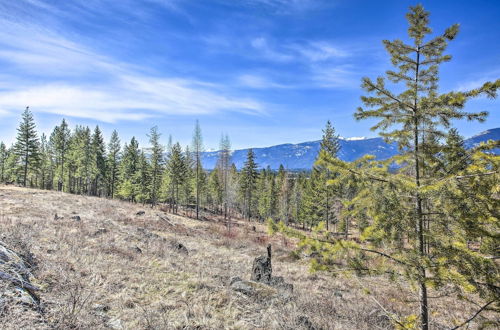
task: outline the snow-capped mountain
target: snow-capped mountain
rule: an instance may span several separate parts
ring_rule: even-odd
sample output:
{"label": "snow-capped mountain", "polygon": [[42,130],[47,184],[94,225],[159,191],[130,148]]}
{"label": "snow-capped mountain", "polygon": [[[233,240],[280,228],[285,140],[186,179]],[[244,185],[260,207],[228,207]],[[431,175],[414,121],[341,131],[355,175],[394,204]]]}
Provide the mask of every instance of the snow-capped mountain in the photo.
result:
{"label": "snow-capped mountain", "polygon": [[[265,168],[269,166],[273,169],[278,169],[281,164],[286,168],[290,170],[310,169],[316,158],[320,148],[320,141],[313,141],[296,144],[284,144],[262,148],[253,148],[259,168]],[[388,144],[384,142],[382,138],[340,138],[341,149],[339,154],[339,158],[345,161],[353,161],[358,158],[367,154],[375,155],[377,159],[386,159],[397,154],[398,152],[396,144]],[[467,147],[472,147],[480,143],[491,139],[496,141],[500,140],[500,128],[496,128],[485,131],[466,140],[465,143]],[[204,169],[213,169],[217,163],[218,151],[203,152],[202,161]],[[240,169],[243,165],[245,161],[248,149],[235,150],[232,154],[232,162]],[[496,148],[494,152],[500,155],[500,148]]]}

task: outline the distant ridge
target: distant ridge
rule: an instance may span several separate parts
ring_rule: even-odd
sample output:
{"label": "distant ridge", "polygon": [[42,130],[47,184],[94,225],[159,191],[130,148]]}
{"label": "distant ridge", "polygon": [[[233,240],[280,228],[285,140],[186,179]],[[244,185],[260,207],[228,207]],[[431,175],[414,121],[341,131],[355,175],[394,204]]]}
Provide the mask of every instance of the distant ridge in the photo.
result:
{"label": "distant ridge", "polygon": [[[261,148],[252,148],[256,156],[256,161],[260,168],[272,167],[270,169],[278,169],[281,163],[286,169],[293,170],[309,169],[312,167],[320,148],[320,140],[317,141],[305,142],[297,144],[283,144]],[[397,154],[398,152],[396,144],[386,144],[381,137],[375,138],[340,138],[341,150],[339,154],[339,158],[345,161],[353,161],[364,155],[369,154],[375,155],[377,159],[381,160],[389,158]],[[500,128],[495,128],[484,131],[465,140],[465,144],[469,148],[488,140],[500,140]],[[205,169],[213,169],[217,163],[218,151],[209,151],[202,154],[202,162]],[[232,162],[240,169],[243,165],[247,155],[248,149],[235,150],[232,154]],[[500,155],[500,149],[496,148],[494,152]]]}

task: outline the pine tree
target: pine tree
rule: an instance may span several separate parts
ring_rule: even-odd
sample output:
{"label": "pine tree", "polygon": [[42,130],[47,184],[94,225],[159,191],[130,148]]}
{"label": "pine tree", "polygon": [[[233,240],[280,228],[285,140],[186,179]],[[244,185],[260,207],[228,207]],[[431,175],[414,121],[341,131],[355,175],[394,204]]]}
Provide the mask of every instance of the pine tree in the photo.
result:
{"label": "pine tree", "polygon": [[[321,190],[322,194],[320,195],[324,195],[324,218],[326,225],[326,229],[329,230],[329,224],[335,217],[332,213],[331,209],[332,209],[333,200],[335,193],[333,186],[328,183],[336,174],[331,172],[328,168],[320,168],[321,173],[324,178],[324,184]],[[325,128],[323,131],[322,141],[320,143],[320,152],[318,156],[325,152],[330,158],[336,158],[341,148],[340,144],[339,137],[335,132],[335,130],[330,121],[328,120]]]}
{"label": "pine tree", "polygon": [[339,137],[336,133],[334,128],[329,119],[324,130],[323,128],[323,134],[322,139],[320,143],[320,149],[327,153],[333,157],[337,157],[338,154],[341,148]]}
{"label": "pine tree", "polygon": [[151,202],[149,198],[152,196],[151,190],[152,186],[151,166],[148,162],[144,151],[141,151],[138,158],[137,170],[135,173],[133,180],[134,198],[137,202],[145,204],[148,202]]}
{"label": "pine tree", "polygon": [[[487,113],[470,113],[463,110],[467,100],[482,95],[496,97],[500,81],[486,83],[480,88],[463,92],[438,93],[438,70],[440,64],[450,60],[451,56],[443,54],[449,40],[453,40],[458,32],[458,25],[451,26],[443,34],[429,40],[425,37],[432,31],[428,26],[429,13],[420,5],[411,8],[407,16],[410,25],[408,33],[414,44],[406,44],[400,40],[383,42],[397,71],[387,71],[387,78],[394,84],[404,83],[404,88],[398,88],[395,93],[387,87],[384,78],[380,77],[374,82],[368,78],[363,78],[363,88],[372,95],[361,97],[366,108],[357,108],[355,119],[379,119],[372,128],[388,141],[398,143],[401,154],[385,161],[374,161],[372,156],[366,156],[350,164],[322,153],[319,164],[341,174],[330,181],[343,187],[353,178],[357,183],[356,194],[351,200],[344,200],[344,214],[366,224],[361,236],[363,244],[345,240],[333,240],[322,234],[320,227],[316,232],[320,239],[309,238],[284,228],[284,230],[303,239],[303,245],[320,252],[313,264],[315,269],[330,269],[332,257],[342,261],[358,274],[390,274],[390,278],[406,280],[418,288],[419,302],[419,319],[421,329],[429,329],[428,288],[452,287],[461,295],[476,292],[487,301],[486,307],[499,300],[498,286],[500,270],[494,260],[468,247],[466,243],[469,237],[494,237],[498,226],[498,200],[492,197],[498,186],[499,157],[477,150],[471,158],[473,162],[459,174],[444,174],[433,170],[439,154],[439,138],[447,135],[442,131],[448,129],[452,120],[462,119],[483,121]],[[410,315],[406,320],[390,316],[400,327],[406,327],[417,315]],[[401,167],[396,174],[391,172],[389,166],[396,161]]]}
{"label": "pine tree", "polygon": [[444,169],[446,173],[457,173],[465,169],[470,162],[468,159],[468,154],[465,148],[464,143],[463,137],[459,134],[457,129],[453,128],[449,130],[446,141],[445,146],[442,152]]}
{"label": "pine tree", "polygon": [[55,159],[56,167],[56,172],[57,188],[60,192],[64,190],[65,173],[66,160],[67,156],[70,146],[70,141],[71,133],[64,118],[60,125],[55,127],[50,137],[50,143],[52,147]]}
{"label": "pine tree", "polygon": [[256,188],[258,196],[257,199],[257,208],[260,220],[264,220],[269,218],[271,213],[271,203],[270,198],[271,200],[270,191],[270,183],[272,178],[272,174],[270,169],[263,169],[260,174],[257,181]]}
{"label": "pine tree", "polygon": [[40,140],[40,150],[39,175],[40,179],[39,186],[42,189],[52,189],[53,182],[54,168],[52,160],[52,153],[50,144],[47,140],[45,134],[42,134]]}
{"label": "pine tree", "polygon": [[224,219],[226,219],[228,214],[228,189],[229,175],[231,160],[231,144],[228,135],[222,135],[220,142],[219,154],[217,162],[217,166],[219,178],[220,186],[222,190],[223,194],[222,199],[224,215]]}
{"label": "pine tree", "polygon": [[195,184],[194,180],[195,176],[195,169],[192,167],[195,165],[194,161],[192,157],[193,156],[188,146],[187,145],[184,153],[185,169],[185,176],[184,181],[182,186],[182,190],[184,202],[187,211],[192,200],[191,199],[193,191],[193,188]]}
{"label": "pine tree", "polygon": [[212,171],[210,172],[208,180],[208,199],[212,207],[212,211],[219,214],[221,213],[220,207],[223,203],[224,194],[222,182],[220,180],[221,176],[217,167]]}
{"label": "pine tree", "polygon": [[255,155],[252,149],[248,149],[247,158],[241,171],[240,183],[240,187],[244,201],[244,212],[247,218],[250,219],[252,215],[252,210],[254,202],[256,184],[258,176],[257,167],[255,160]]}
{"label": "pine tree", "polygon": [[7,150],[7,158],[5,162],[5,178],[4,178],[6,183],[21,183],[20,181],[22,177],[22,167],[20,166],[19,155],[15,151],[15,144]]}
{"label": "pine tree", "polygon": [[180,202],[179,195],[179,191],[182,186],[185,182],[187,169],[186,166],[185,156],[179,143],[175,143],[172,147],[170,157],[167,163],[167,171],[173,195],[171,196],[172,200],[172,210],[174,213],[178,213],[178,207]]}
{"label": "pine tree", "polygon": [[200,191],[204,188],[201,187],[201,178],[203,170],[201,159],[201,154],[203,151],[203,141],[201,129],[198,120],[196,120],[195,128],[193,133],[193,137],[192,146],[194,155],[195,167],[195,183],[196,205],[196,219],[199,219]]}
{"label": "pine tree", "polygon": [[105,145],[103,137],[101,131],[97,125],[92,136],[91,148],[92,158],[92,194],[96,196],[101,196],[103,193],[105,188],[106,176],[107,169],[106,168],[106,162]]}
{"label": "pine tree", "polygon": [[163,157],[164,147],[160,144],[159,140],[161,135],[158,131],[157,125],[150,129],[149,140],[151,147],[151,156],[150,160],[151,164],[151,187],[150,192],[151,194],[150,199],[153,207],[157,202],[161,181],[163,169]]}
{"label": "pine tree", "polygon": [[108,193],[111,198],[114,198],[115,191],[117,186],[117,183],[119,175],[119,167],[121,155],[120,150],[121,152],[121,147],[120,142],[117,131],[113,130],[108,146],[107,169],[108,171],[107,176],[109,184]]}
{"label": "pine tree", "polygon": [[138,168],[139,170],[139,160],[140,156],[139,145],[134,136],[132,138],[129,144],[125,144],[123,153],[123,157],[121,162],[119,171],[120,175],[120,183],[118,187],[118,195],[123,199],[131,201],[135,201],[136,194],[137,188],[137,181],[136,183]]}
{"label": "pine tree", "polygon": [[21,162],[22,172],[21,183],[26,187],[29,176],[29,174],[37,169],[39,158],[39,141],[37,137],[36,128],[32,113],[27,106],[22,115],[22,120],[17,130],[18,132],[17,139],[15,144],[14,151],[18,156]]}
{"label": "pine tree", "polygon": [[3,141],[1,142],[0,143],[0,183],[4,183],[6,180],[6,165],[8,156],[8,152],[6,146]]}

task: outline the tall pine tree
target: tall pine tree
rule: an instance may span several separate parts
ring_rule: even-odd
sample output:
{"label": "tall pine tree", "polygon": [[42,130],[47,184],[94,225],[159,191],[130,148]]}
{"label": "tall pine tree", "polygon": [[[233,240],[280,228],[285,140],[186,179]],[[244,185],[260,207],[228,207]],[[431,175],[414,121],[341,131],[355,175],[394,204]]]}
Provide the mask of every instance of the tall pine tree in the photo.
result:
{"label": "tall pine tree", "polygon": [[241,171],[240,182],[240,187],[242,194],[244,202],[244,213],[249,220],[252,215],[252,210],[254,203],[255,195],[255,191],[258,175],[257,169],[257,165],[255,161],[255,155],[252,149],[248,149],[247,158]]}
{"label": "tall pine tree", "polygon": [[[387,79],[400,87],[391,90],[382,76],[375,81],[363,78],[363,88],[371,95],[361,97],[366,108],[358,108],[354,118],[378,120],[372,128],[388,141],[398,143],[401,154],[385,161],[374,161],[372,156],[366,156],[353,163],[346,163],[322,153],[319,164],[341,174],[331,181],[342,186],[348,185],[351,180],[356,180],[356,193],[351,200],[344,200],[345,210],[344,215],[365,223],[361,237],[363,244],[345,240],[334,240],[318,231],[318,237],[309,238],[295,232],[291,233],[302,238],[303,245],[320,252],[314,263],[315,269],[329,269],[333,258],[340,260],[357,274],[389,274],[392,279],[405,280],[417,288],[419,300],[418,318],[421,329],[430,329],[428,288],[451,287],[462,296],[475,292],[487,302],[479,311],[500,300],[497,284],[500,280],[498,264],[488,256],[467,246],[467,239],[481,236],[494,237],[498,227],[498,200],[493,197],[498,188],[499,157],[477,150],[471,158],[473,162],[460,173],[445,174],[432,170],[443,147],[439,145],[440,137],[446,137],[451,121],[462,119],[483,121],[488,113],[468,113],[462,109],[469,99],[483,95],[496,97],[500,81],[486,83],[481,87],[468,91],[438,94],[438,66],[452,57],[444,54],[448,41],[454,39],[458,31],[458,25],[452,26],[436,37],[428,39],[431,30],[428,26],[429,15],[420,4],[411,8],[407,16],[409,24],[408,35],[414,41],[409,45],[400,40],[383,42],[396,69],[387,71]],[[403,319],[390,315],[400,326],[407,327],[416,315]],[[395,173],[389,169],[394,162],[402,167]]]}
{"label": "tall pine tree", "polygon": [[200,192],[202,189],[201,184],[201,180],[203,169],[201,161],[201,154],[203,151],[203,141],[201,129],[198,120],[196,120],[195,128],[193,134],[192,149],[193,149],[195,168],[195,184],[196,206],[196,219],[199,219],[200,194]]}
{"label": "tall pine tree", "polygon": [[113,130],[110,140],[108,144],[107,168],[108,190],[108,195],[112,198],[114,198],[115,193],[119,176],[119,167],[121,156],[121,149],[120,140],[117,131]]}
{"label": "tall pine tree", "polygon": [[158,131],[157,125],[150,129],[149,140],[151,147],[151,155],[150,159],[151,167],[151,180],[150,199],[152,206],[156,205],[159,193],[163,169],[163,157],[164,147],[161,145],[159,140],[161,135]]}
{"label": "tall pine tree", "polygon": [[21,163],[22,171],[20,181],[24,187],[26,186],[30,173],[35,171],[38,165],[39,159],[39,141],[37,135],[34,119],[29,107],[27,107],[23,113],[21,122],[17,130],[18,134],[14,148],[14,151],[18,156]]}

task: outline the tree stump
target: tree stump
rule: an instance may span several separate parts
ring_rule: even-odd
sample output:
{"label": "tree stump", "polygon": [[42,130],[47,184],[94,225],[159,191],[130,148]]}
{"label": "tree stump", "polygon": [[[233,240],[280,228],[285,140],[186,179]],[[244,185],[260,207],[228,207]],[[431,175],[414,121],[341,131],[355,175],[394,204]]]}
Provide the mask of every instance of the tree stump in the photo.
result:
{"label": "tree stump", "polygon": [[268,284],[271,282],[272,275],[271,254],[271,245],[268,245],[267,250],[267,256],[260,256],[255,259],[253,265],[252,269],[251,280],[257,282],[262,282]]}

